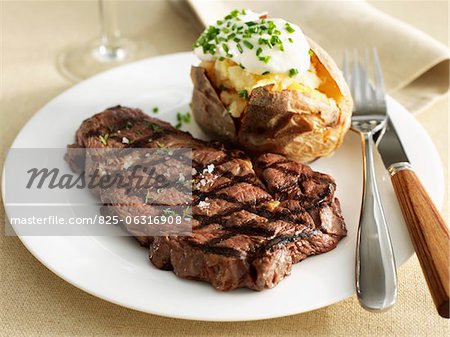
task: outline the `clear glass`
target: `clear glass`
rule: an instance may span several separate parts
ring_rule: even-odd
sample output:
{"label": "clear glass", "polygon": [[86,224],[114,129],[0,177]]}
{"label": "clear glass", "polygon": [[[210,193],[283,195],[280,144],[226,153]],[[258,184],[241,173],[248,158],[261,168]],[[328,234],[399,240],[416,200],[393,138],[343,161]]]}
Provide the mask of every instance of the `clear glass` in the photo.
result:
{"label": "clear glass", "polygon": [[79,81],[95,74],[123,64],[144,58],[156,54],[156,52],[152,45],[145,41],[133,40],[122,37],[118,26],[117,5],[117,0],[98,0],[101,29],[101,37],[81,45],[73,46],[63,51],[58,57],[57,63],[59,71],[66,77],[73,81]]}

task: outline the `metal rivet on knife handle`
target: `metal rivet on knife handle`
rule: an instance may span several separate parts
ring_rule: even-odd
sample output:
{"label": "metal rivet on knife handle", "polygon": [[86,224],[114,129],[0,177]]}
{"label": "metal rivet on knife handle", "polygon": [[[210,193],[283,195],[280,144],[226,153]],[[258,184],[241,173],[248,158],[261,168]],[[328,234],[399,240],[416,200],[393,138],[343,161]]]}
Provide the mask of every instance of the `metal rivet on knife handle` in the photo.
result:
{"label": "metal rivet on knife handle", "polygon": [[396,173],[402,170],[413,170],[413,168],[411,164],[407,162],[398,162],[400,163],[395,163],[391,165],[388,169],[388,173],[389,172],[391,176],[395,175]]}

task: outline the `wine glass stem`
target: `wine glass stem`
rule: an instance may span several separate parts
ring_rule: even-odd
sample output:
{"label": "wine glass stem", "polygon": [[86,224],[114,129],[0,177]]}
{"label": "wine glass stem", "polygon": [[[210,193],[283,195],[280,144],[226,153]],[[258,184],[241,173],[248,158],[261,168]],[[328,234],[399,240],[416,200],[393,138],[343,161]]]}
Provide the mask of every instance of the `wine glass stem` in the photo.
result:
{"label": "wine glass stem", "polygon": [[115,0],[99,0],[99,11],[101,27],[101,35],[100,44],[94,52],[95,56],[101,61],[105,62],[118,61],[122,61],[126,56],[126,50],[120,44],[121,33],[118,27],[117,12],[117,4]]}

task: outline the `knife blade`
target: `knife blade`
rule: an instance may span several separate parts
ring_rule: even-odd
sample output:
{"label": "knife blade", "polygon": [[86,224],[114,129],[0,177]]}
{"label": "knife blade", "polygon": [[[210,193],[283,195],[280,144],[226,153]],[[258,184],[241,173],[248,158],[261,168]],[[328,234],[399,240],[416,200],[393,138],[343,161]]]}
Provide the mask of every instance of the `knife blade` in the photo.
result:
{"label": "knife blade", "polygon": [[398,136],[397,132],[390,118],[387,118],[387,124],[383,136],[378,139],[376,139],[377,143],[377,147],[382,157],[382,159],[387,170],[390,172],[396,167],[398,168],[402,162],[406,166],[411,166],[409,159],[405,151],[401,141]]}
{"label": "knife blade", "polygon": [[385,166],[390,174],[392,183],[415,250],[429,287],[432,297],[440,315],[445,318],[450,318],[449,304],[450,284],[450,258],[448,253],[450,249],[450,232],[442,217],[416,175],[406,153],[392,121],[388,118],[385,132],[383,136],[377,140],[377,146]]}

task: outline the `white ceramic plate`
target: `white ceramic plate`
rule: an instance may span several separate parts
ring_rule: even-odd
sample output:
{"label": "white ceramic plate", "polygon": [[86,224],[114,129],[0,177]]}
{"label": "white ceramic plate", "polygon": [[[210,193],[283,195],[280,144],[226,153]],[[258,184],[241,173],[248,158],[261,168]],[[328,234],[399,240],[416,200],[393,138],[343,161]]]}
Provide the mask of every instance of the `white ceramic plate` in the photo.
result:
{"label": "white ceramic plate", "polygon": [[[354,293],[354,269],[355,239],[360,207],[362,184],[362,161],[359,137],[355,132],[349,132],[342,147],[331,157],[321,159],[313,163],[312,168],[332,175],[337,180],[337,194],[340,199],[348,230],[348,235],[335,250],[319,256],[311,257],[293,267],[292,274],[273,289],[260,292],[240,290],[225,293],[216,291],[208,284],[180,279],[170,272],[158,270],[149,263],[146,249],[141,248],[131,237],[47,237],[29,236],[20,238],[32,254],[51,270],[65,280],[89,293],[111,302],[145,312],[166,316],[189,319],[220,321],[243,321],[277,317],[300,313],[319,308],[341,301]],[[62,147],[73,142],[74,133],[84,119],[108,107],[120,104],[140,108],[150,113],[153,106],[159,106],[161,111],[157,117],[174,123],[176,111],[187,111],[191,94],[190,65],[197,62],[192,53],[181,53],[149,59],[114,69],[94,77],[75,86],[50,102],[29,121],[16,138],[13,147],[31,148]],[[395,101],[389,98],[389,112],[398,130],[417,173],[438,206],[443,203],[444,185],[442,168],[437,152],[430,139],[411,114]],[[394,246],[397,264],[401,265],[414,253],[389,179],[379,158],[377,157],[378,180]],[[205,137],[193,122],[185,128],[197,137]],[[9,217],[21,214],[13,214],[14,210],[6,204],[6,211]]]}

